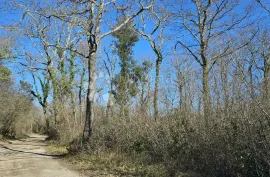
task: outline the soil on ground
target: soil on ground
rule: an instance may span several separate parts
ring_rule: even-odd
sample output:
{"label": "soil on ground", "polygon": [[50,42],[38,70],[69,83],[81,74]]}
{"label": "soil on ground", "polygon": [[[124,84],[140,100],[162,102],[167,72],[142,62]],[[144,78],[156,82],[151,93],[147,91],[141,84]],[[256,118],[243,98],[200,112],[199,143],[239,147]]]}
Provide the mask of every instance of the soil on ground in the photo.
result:
{"label": "soil on ground", "polygon": [[64,156],[58,155],[49,154],[46,150],[46,146],[45,140],[46,136],[33,134],[29,136],[29,137],[25,139],[8,141],[4,142],[0,142],[0,177],[83,177],[83,175],[69,169],[61,162],[60,158]]}

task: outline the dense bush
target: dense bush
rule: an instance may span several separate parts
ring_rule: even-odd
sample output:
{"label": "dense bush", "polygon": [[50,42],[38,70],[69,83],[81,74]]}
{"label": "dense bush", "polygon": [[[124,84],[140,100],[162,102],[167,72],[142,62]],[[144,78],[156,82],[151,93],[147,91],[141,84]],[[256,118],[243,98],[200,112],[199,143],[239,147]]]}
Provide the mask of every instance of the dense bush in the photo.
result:
{"label": "dense bush", "polygon": [[32,110],[36,109],[35,108],[32,103],[32,98],[24,94],[23,91],[15,87],[10,78],[10,71],[0,63],[0,134],[7,137],[11,137],[22,136],[27,133],[31,132],[34,121],[34,116]]}
{"label": "dense bush", "polygon": [[[190,115],[188,122],[183,120],[184,117],[177,113],[170,117],[163,118],[156,121],[148,118],[133,118],[125,119],[116,117],[105,121],[102,119],[95,120],[95,127],[93,136],[89,145],[89,149],[88,153],[99,155],[105,152],[114,152],[119,154],[126,154],[136,157],[140,156],[143,162],[150,165],[161,164],[165,167],[167,176],[175,176],[180,172],[194,172],[203,176],[234,177],[270,176],[270,166],[269,162],[270,158],[269,152],[270,132],[270,128],[265,119],[263,112],[258,109],[252,113],[244,110],[237,110],[234,114],[229,117],[223,117],[218,113],[212,115],[211,128],[206,131],[193,122],[204,118],[199,115]],[[80,141],[73,141],[73,151],[76,143],[78,149]],[[224,122],[223,119],[230,119],[231,121]]]}

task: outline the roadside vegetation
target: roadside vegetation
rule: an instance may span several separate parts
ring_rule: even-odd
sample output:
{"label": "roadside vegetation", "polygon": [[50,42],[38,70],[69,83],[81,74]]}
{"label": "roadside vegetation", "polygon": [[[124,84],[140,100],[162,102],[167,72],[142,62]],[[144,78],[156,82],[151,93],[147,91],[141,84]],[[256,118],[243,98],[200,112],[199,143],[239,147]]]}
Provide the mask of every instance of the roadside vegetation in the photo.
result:
{"label": "roadside vegetation", "polygon": [[[1,139],[20,137],[22,137],[31,132],[35,130],[35,117],[38,115],[34,112],[39,109],[32,104],[33,99],[29,93],[24,89],[29,85],[24,85],[24,83],[16,84],[14,83],[14,79],[12,79],[12,74],[10,70],[3,64],[3,60],[0,59],[0,133]],[[2,58],[7,53],[8,47],[3,44],[0,47],[0,58]],[[1,40],[4,41],[6,40]]]}

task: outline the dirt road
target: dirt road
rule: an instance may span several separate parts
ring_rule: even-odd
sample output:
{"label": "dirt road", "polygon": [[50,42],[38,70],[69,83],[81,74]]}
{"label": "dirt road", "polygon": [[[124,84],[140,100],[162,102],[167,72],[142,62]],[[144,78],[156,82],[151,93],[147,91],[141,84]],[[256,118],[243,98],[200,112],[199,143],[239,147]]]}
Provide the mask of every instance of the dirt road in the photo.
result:
{"label": "dirt road", "polygon": [[46,136],[36,135],[31,135],[28,139],[17,140],[6,142],[0,142],[0,177],[82,177],[82,175],[68,169],[59,163],[59,156],[55,155],[49,155],[46,151],[46,145],[44,142]]}

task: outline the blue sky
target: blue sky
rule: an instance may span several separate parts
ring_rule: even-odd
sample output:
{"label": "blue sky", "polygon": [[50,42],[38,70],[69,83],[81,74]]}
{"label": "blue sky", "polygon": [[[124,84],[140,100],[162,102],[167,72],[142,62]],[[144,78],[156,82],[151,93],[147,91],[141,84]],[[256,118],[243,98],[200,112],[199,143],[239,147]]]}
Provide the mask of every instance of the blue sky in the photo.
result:
{"label": "blue sky", "polygon": [[[138,60],[138,64],[145,60],[153,59],[154,55],[148,42],[144,40],[141,40],[135,45],[134,50],[134,58]],[[32,84],[33,84],[33,80],[31,74],[28,72],[20,72],[25,69],[24,68],[18,64],[14,64],[15,60],[11,60],[5,64],[9,67],[13,74],[13,78],[17,84],[18,84],[20,80],[27,81]],[[2,27],[6,27],[10,25],[15,24],[20,20],[22,16],[22,12],[20,11],[12,11],[14,13],[10,13],[11,11],[0,11],[0,26]],[[22,35],[23,36],[15,36],[19,34],[16,31],[15,33],[11,33],[12,39],[12,40],[16,40],[18,39],[20,40],[16,41],[13,42],[17,43],[16,48],[17,53],[28,51],[31,53],[35,53],[35,49],[32,48],[32,43],[26,38]],[[108,36],[102,40],[102,44],[100,47],[101,51],[104,47],[108,47],[111,43],[112,41],[112,37]],[[9,33],[5,31],[0,29],[0,35],[4,36],[9,35]],[[38,84],[38,90],[41,91],[41,88]],[[36,102],[34,103],[38,105],[38,101],[34,101]],[[107,92],[107,89],[105,89],[104,92]]]}
{"label": "blue sky", "polygon": [[[153,64],[155,64],[155,56],[148,42],[142,39],[135,45],[134,50],[134,58],[140,63],[144,60],[148,60],[152,61]],[[18,11],[14,11],[10,13],[12,11],[6,11],[2,10],[0,13],[0,26],[4,26],[12,23],[19,20],[20,19],[22,14]],[[31,84],[32,82],[32,77],[27,73],[23,74],[25,75],[20,75],[22,74],[17,72],[22,69],[19,65],[14,66],[13,64],[8,64],[8,65],[12,71],[17,82],[20,80],[28,80]],[[258,19],[262,19],[263,21],[261,25],[259,26],[263,26],[270,23],[269,16],[266,11],[260,8],[256,10],[252,18]],[[29,42],[22,38],[12,36],[15,40],[19,39],[21,41],[15,41],[21,44],[20,48],[24,50],[29,50],[31,51],[30,45],[28,44]],[[166,69],[170,67],[169,65],[171,60],[171,56],[169,55],[165,57],[162,66],[162,74],[166,73]],[[242,2],[240,6],[238,6],[236,10],[240,12],[244,12],[246,5],[250,3],[251,1],[242,0]],[[100,46],[100,49],[107,46],[111,43],[112,39],[112,37],[106,37],[102,42],[103,46]],[[175,39],[172,40],[172,41],[168,43],[167,47],[169,52],[174,52],[170,48],[171,45],[172,47],[175,43]],[[167,33],[178,35],[177,31],[173,30],[175,29],[170,29]],[[3,35],[8,34],[2,30],[0,30],[0,35]],[[198,66],[195,62],[194,67],[194,69],[198,68]],[[151,72],[152,77],[154,74],[154,68]],[[189,41],[190,37],[188,37],[184,40]],[[181,50],[178,50],[183,52],[183,56],[186,53]],[[147,25],[151,27],[151,24]],[[107,28],[103,28],[104,31]],[[0,8],[1,6],[1,1],[0,3]],[[264,3],[267,2],[266,0]]]}

